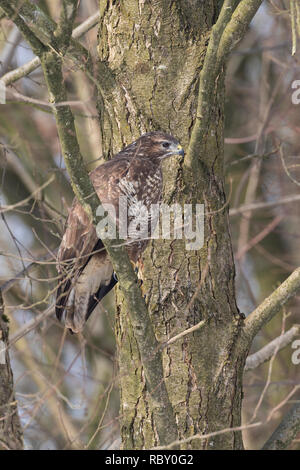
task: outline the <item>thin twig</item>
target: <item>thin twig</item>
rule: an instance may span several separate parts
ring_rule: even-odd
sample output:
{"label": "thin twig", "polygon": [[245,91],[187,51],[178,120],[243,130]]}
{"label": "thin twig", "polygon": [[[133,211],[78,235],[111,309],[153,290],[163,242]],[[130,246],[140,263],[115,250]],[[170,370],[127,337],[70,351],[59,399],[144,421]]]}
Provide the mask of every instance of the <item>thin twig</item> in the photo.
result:
{"label": "thin twig", "polygon": [[239,260],[250,250],[256,245],[260,242],[266,237],[277,227],[284,217],[283,215],[278,215],[258,234],[254,237],[248,241],[248,243],[239,250],[236,255],[236,259]]}
{"label": "thin twig", "polygon": [[[28,75],[35,70],[41,65],[40,57],[36,57],[30,61],[22,66],[15,69],[7,73],[1,77],[1,81],[7,86],[24,77]],[[72,35],[73,39],[77,39],[81,37],[86,33],[92,28],[97,25],[100,16],[99,11],[86,20],[80,25],[74,29]]]}
{"label": "thin twig", "polygon": [[207,434],[201,434],[199,433],[189,437],[185,439],[175,441],[166,446],[157,446],[152,448],[151,450],[164,450],[171,449],[174,447],[181,448],[179,447],[183,444],[187,444],[191,442],[196,439],[202,440],[204,439],[208,439],[215,436],[218,436],[225,433],[232,432],[241,431],[252,428],[260,426],[264,423],[261,422],[257,422],[255,423],[249,424],[242,426],[235,427],[223,429],[219,431],[212,432]]}
{"label": "thin twig", "polygon": [[231,208],[228,215],[233,216],[241,214],[242,214],[250,210],[252,211],[275,207],[291,203],[300,201],[300,194],[295,194],[293,195],[287,196],[281,199],[269,202],[257,202],[249,204],[246,204],[236,208]]}
{"label": "thin twig", "polygon": [[53,174],[44,184],[39,187],[31,194],[23,200],[11,205],[0,206],[0,213],[5,213],[13,210],[24,205],[32,199],[35,195],[40,194],[40,191],[45,188],[49,185],[55,180],[55,176]]}
{"label": "thin twig", "polygon": [[268,297],[249,315],[245,321],[245,325],[244,330],[247,336],[252,340],[260,330],[264,324],[270,321],[273,317],[287,302],[291,298],[300,290],[300,268],[297,268],[272,294]]}
{"label": "thin twig", "polygon": [[294,404],[291,408],[285,415],[279,425],[267,441],[261,450],[282,450],[287,448],[300,431],[300,402]]}
{"label": "thin twig", "polygon": [[295,337],[299,335],[300,331],[300,325],[295,325],[283,334],[276,338],[261,349],[247,358],[245,367],[244,371],[252,370],[258,367],[262,364],[266,362],[273,356],[275,351],[277,350],[277,352],[283,349],[292,342]]}

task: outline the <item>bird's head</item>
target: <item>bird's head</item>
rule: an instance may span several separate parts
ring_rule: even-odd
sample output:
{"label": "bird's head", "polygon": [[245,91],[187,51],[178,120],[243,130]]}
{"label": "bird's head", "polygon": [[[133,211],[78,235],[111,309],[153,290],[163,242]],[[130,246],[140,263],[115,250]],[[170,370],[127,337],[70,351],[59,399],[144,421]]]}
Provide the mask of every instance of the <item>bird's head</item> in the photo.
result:
{"label": "bird's head", "polygon": [[184,156],[184,151],[178,140],[172,136],[163,132],[159,131],[151,132],[142,135],[136,142],[137,153],[146,155],[152,159],[164,160],[164,159],[174,155]]}

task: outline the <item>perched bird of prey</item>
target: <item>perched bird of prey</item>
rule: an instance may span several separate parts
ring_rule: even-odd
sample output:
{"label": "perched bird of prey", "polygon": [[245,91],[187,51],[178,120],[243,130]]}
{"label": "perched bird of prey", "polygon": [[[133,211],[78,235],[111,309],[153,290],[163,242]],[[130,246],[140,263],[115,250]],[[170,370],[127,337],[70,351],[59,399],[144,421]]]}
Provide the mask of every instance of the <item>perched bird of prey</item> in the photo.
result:
{"label": "perched bird of prey", "polygon": [[[57,265],[60,278],[57,290],[56,307],[56,314],[58,319],[63,321],[72,332],[79,332],[100,300],[113,288],[117,281],[113,268],[102,241],[98,239],[95,227],[91,223],[80,203],[74,199],[66,224],[65,232],[58,252]],[[147,133],[125,148],[110,160],[99,166],[90,173],[90,178],[102,204],[111,204],[116,210],[116,224],[119,230],[119,197],[125,195],[128,199],[128,220],[142,204],[149,210],[151,205],[159,203],[162,194],[163,182],[161,164],[164,159],[174,155],[183,155],[183,149],[175,138],[159,131]],[[126,245],[129,256],[132,261],[136,262],[147,244],[147,240],[140,239]]]}

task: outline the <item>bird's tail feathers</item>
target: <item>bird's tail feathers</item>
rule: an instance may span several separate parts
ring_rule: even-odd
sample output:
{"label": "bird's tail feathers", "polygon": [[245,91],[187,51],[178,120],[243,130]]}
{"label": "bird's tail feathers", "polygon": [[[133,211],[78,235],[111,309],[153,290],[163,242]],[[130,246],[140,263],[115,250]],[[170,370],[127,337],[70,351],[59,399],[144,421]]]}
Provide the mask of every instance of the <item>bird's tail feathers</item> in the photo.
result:
{"label": "bird's tail feathers", "polygon": [[59,313],[61,319],[65,326],[73,332],[77,333],[82,330],[87,320],[97,305],[103,298],[116,284],[117,280],[111,264],[108,257],[104,258],[103,255],[94,255],[86,266],[69,292],[68,298],[63,307],[63,313]]}

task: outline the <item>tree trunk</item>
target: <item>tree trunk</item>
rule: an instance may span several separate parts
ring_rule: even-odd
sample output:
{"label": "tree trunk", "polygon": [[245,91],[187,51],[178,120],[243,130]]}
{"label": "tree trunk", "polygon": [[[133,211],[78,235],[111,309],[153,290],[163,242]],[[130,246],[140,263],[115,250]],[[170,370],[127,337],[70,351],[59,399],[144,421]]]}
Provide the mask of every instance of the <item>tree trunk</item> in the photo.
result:
{"label": "tree trunk", "polygon": [[[241,425],[242,376],[248,345],[242,335],[243,317],[236,306],[234,280],[235,274],[224,189],[223,152],[223,128],[224,72],[215,82],[215,105],[212,110],[209,132],[204,136],[197,166],[191,171],[181,162],[175,159],[168,163],[168,172],[164,171],[164,203],[205,203],[205,215],[204,246],[199,251],[187,250],[184,240],[152,240],[144,254],[143,288],[157,338],[161,343],[205,319],[202,328],[180,338],[162,350],[166,385],[176,418],[180,440],[199,433],[205,434]],[[146,131],[163,130],[171,133],[187,146],[195,117],[199,72],[203,63],[210,31],[219,13],[220,1],[182,0],[170,1],[122,0],[117,2],[108,0],[100,3],[99,54],[99,78],[102,88],[99,104],[104,154],[108,157]],[[147,389],[135,337],[121,295],[118,291],[116,325],[121,395],[121,431],[124,449],[150,448],[159,444],[153,416],[153,404]],[[240,432],[232,431],[208,438],[191,440],[187,448],[224,449],[239,449],[243,446]],[[112,71],[111,75],[106,72],[106,64]]]}
{"label": "tree trunk", "polygon": [[14,391],[13,376],[10,364],[8,348],[8,319],[5,317],[1,291],[0,292],[0,450],[21,450],[23,446],[22,432],[19,419],[17,405],[15,400]]}

